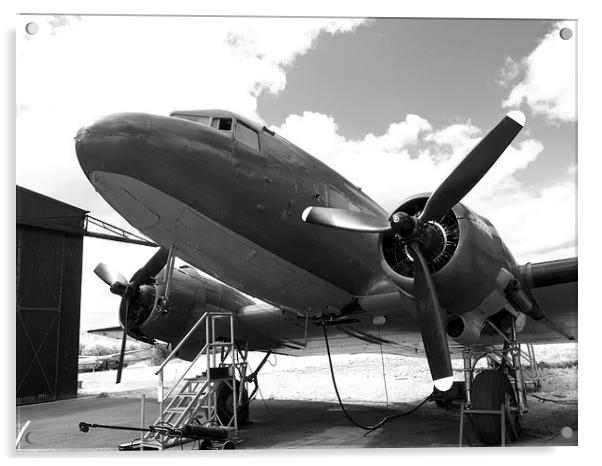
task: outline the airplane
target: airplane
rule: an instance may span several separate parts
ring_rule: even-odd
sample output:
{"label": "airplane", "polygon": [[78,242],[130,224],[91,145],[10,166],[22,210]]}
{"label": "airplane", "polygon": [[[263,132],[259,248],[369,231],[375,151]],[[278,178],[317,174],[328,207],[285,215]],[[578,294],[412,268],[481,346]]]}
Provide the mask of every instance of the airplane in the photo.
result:
{"label": "airplane", "polygon": [[[149,342],[160,340],[175,345],[206,309],[225,309],[235,314],[235,339],[250,350],[293,355],[323,354],[327,328],[332,352],[358,353],[379,350],[394,354],[426,357],[436,389],[444,393],[452,388],[451,356],[463,355],[471,377],[464,381],[467,399],[472,389],[474,405],[499,407],[500,386],[519,408],[508,414],[508,425],[516,427],[526,402],[520,388],[521,367],[515,357],[519,339],[533,343],[567,342],[577,340],[577,257],[537,263],[518,264],[490,221],[463,205],[462,199],[490,169],[527,122],[523,112],[511,111],[495,126],[433,192],[411,195],[390,214],[337,172],[270,129],[233,112],[221,110],[175,111],[168,116],[126,112],[107,116],[79,129],[75,137],[76,154],[83,172],[99,194],[134,227],[162,247],[129,281],[100,264],[96,273],[121,297],[120,319],[126,336]],[[481,371],[474,379],[467,349],[502,344],[517,383],[512,391],[506,378],[493,371]],[[163,295],[169,252],[228,285],[201,276],[192,268],[174,269],[168,312],[156,298]],[[182,346],[179,356],[191,360],[204,342],[204,335],[198,335]],[[484,420],[479,428],[486,443],[499,438],[499,423],[490,428]],[[265,303],[255,303],[244,294],[261,299]],[[405,175],[400,173],[400,192]]]}

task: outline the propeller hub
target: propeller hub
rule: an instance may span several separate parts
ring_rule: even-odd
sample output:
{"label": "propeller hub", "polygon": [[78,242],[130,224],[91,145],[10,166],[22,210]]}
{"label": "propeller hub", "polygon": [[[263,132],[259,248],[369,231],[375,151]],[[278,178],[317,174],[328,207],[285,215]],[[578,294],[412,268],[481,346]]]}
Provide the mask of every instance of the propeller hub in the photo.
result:
{"label": "propeller hub", "polygon": [[443,227],[437,223],[433,222],[428,222],[423,227],[420,236],[417,240],[420,246],[421,251],[427,263],[430,263],[440,257],[445,250],[447,243],[447,239],[445,231]]}
{"label": "propeller hub", "polygon": [[110,285],[110,292],[113,294],[120,296],[125,296],[128,288],[128,283],[119,282],[115,282]]}
{"label": "propeller hub", "polygon": [[408,239],[414,236],[418,233],[418,223],[417,219],[413,216],[409,215],[404,212],[395,212],[391,217],[390,222],[392,231],[399,236],[404,239]]}
{"label": "propeller hub", "polygon": [[120,282],[116,282],[110,285],[110,291],[114,294],[126,298],[134,298],[138,293],[140,288],[131,282],[124,283]]}

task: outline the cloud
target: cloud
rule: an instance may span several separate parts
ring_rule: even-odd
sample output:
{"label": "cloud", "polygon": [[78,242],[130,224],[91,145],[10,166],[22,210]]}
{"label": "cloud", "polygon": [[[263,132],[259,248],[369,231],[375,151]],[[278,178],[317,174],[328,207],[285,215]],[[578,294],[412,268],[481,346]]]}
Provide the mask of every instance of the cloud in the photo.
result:
{"label": "cloud", "polygon": [[273,94],[281,92],[284,88],[286,83],[286,75],[284,67],[290,65],[298,55],[304,54],[313,47],[320,33],[326,32],[332,35],[342,32],[348,32],[353,30],[363,21],[355,19],[328,19],[298,20],[263,18],[255,18],[252,23],[230,30],[226,35],[226,41],[232,48],[236,56],[255,64],[265,71],[256,74],[264,79],[255,83],[254,90],[259,93],[264,89]]}
{"label": "cloud", "polygon": [[[534,115],[541,115],[551,122],[559,122],[576,121],[576,48],[575,39],[564,40],[560,36],[560,30],[565,27],[575,30],[577,24],[573,21],[565,21],[556,23],[534,50],[518,64],[508,57],[504,67],[499,74],[499,82],[503,85],[514,84],[508,96],[502,103],[504,107],[517,107],[525,103],[530,109]],[[523,78],[515,82],[521,73]]]}
{"label": "cloud", "polygon": [[505,63],[503,68],[498,72],[497,81],[500,86],[505,87],[509,86],[512,82],[517,79],[520,73],[521,68],[519,63],[515,62],[511,57],[507,56],[505,59]]}
{"label": "cloud", "polygon": [[[425,119],[415,115],[408,115],[400,121],[393,124],[381,135],[369,134],[358,140],[349,140],[340,134],[333,117],[305,111],[302,115],[290,115],[280,128],[273,128],[280,134],[321,160],[347,178],[391,213],[408,196],[422,192],[433,191],[486,133],[469,121],[436,129]],[[566,182],[530,190],[518,180],[519,173],[539,157],[545,156],[544,144],[532,138],[511,145],[477,186],[466,196],[464,203],[493,222],[505,241],[520,261],[531,260],[531,256],[551,255],[556,248],[564,255],[567,242],[574,242],[576,237],[575,216],[575,201],[576,197],[574,177],[568,176]]]}
{"label": "cloud", "polygon": [[576,220],[576,186],[573,178],[568,177],[566,181],[536,189],[530,189],[519,184],[515,188],[498,192],[486,202],[476,202],[473,207],[488,218],[497,228],[502,238],[509,246],[514,255],[524,262],[529,261],[533,262],[544,256],[547,260],[568,257],[576,242],[577,225]]}

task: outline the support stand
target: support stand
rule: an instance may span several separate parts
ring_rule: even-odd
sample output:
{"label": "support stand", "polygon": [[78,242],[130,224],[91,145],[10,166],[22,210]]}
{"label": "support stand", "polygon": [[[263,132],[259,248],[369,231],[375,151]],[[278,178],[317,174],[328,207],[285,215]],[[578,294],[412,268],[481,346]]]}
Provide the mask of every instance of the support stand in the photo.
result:
{"label": "support stand", "polygon": [[[504,343],[501,349],[494,346],[489,346],[484,349],[477,347],[465,346],[462,351],[464,368],[464,400],[460,408],[459,446],[463,446],[465,420],[465,416],[498,415],[500,419],[500,446],[505,446],[508,440],[507,435],[507,415],[519,417],[528,411],[525,384],[525,380],[521,363],[521,358],[525,356],[517,339],[517,335],[515,318],[512,318],[511,326],[507,335],[503,332],[489,320],[485,322],[497,333],[502,337]],[[486,358],[490,370],[503,371],[503,380],[510,380],[512,388],[516,402],[516,407],[510,404],[512,397],[506,396],[499,409],[495,409],[495,405],[491,406],[492,409],[474,409],[475,371],[477,363],[481,358]],[[529,347],[529,358],[532,362],[534,358],[533,348]],[[481,384],[481,395],[489,393],[483,390],[485,384]],[[499,386],[491,387],[487,386],[488,389],[499,391]]]}
{"label": "support stand", "polygon": [[466,409],[462,403],[460,410],[460,423],[459,446],[463,447],[464,419],[465,415],[482,414],[494,414],[500,416],[500,423],[501,431],[500,446],[502,447],[506,446],[506,436],[505,413],[505,406],[503,403],[500,407],[500,410],[482,410]]}
{"label": "support stand", "polygon": [[[239,363],[235,349],[234,334],[234,319],[232,313],[211,311],[204,313],[168,356],[155,373],[159,376],[158,399],[161,411],[153,427],[169,427],[173,429],[180,429],[187,425],[198,424],[226,429],[229,433],[228,439],[238,442],[238,427],[239,385],[236,376],[243,371],[245,363]],[[204,324],[205,344],[180,377],[166,394],[164,394],[163,379],[163,370],[193,334],[200,330]],[[182,444],[186,439],[167,435],[158,428],[148,432],[142,439],[143,448],[161,450]],[[218,401],[218,391],[223,389],[224,384],[228,386],[231,393],[231,415],[228,419],[224,414],[227,408]],[[199,375],[186,377],[192,368],[200,360],[205,361],[205,371]],[[218,336],[216,329],[216,321],[227,321],[227,338]]]}

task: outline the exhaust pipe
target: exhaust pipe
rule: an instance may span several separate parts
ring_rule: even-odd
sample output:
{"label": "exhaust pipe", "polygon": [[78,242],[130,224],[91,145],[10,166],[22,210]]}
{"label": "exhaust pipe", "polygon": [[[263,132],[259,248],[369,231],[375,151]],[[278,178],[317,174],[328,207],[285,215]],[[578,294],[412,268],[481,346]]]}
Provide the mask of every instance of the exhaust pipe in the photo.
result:
{"label": "exhaust pipe", "polygon": [[474,345],[479,341],[484,321],[484,319],[475,315],[473,311],[462,315],[456,314],[449,315],[446,320],[446,334],[460,344],[465,345]]}

